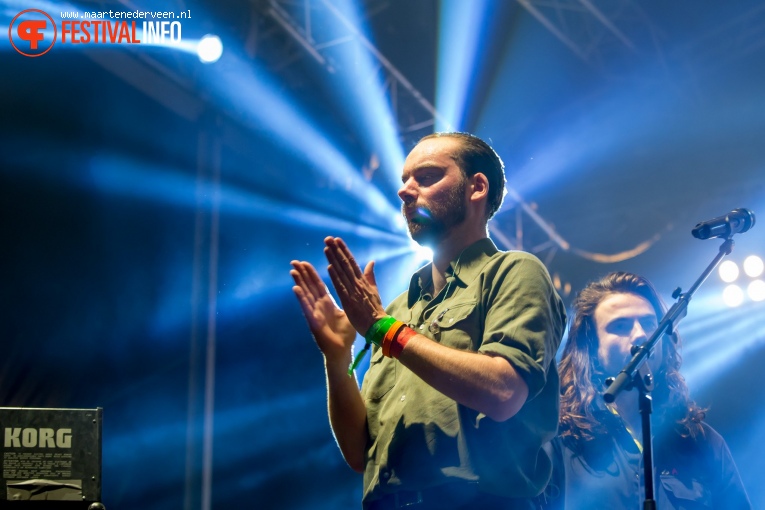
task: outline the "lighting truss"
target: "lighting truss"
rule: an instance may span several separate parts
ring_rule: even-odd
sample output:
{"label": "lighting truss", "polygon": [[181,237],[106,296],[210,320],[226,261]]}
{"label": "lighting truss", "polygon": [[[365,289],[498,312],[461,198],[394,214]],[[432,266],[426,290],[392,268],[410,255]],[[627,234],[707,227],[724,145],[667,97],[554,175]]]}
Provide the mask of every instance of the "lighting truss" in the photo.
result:
{"label": "lighting truss", "polygon": [[678,57],[688,59],[704,59],[706,69],[715,69],[710,64],[724,62],[731,58],[741,58],[760,50],[765,46],[765,4],[762,4],[726,22],[720,24],[684,47],[677,49]]}
{"label": "lighting truss", "polygon": [[[293,41],[293,49],[284,65],[288,65],[307,53],[331,74],[344,72],[332,57],[332,48],[353,42],[361,44],[375,58],[376,70],[385,73],[385,86],[383,92],[389,94],[400,133],[404,139],[414,134],[418,137],[432,132],[435,122],[444,120],[437,110],[385,56],[328,0],[268,0],[267,13],[274,21]],[[538,255],[548,266],[559,249],[596,262],[610,263],[631,258],[647,250],[657,238],[646,241],[630,250],[612,255],[592,253],[572,247],[536,210],[535,206],[525,201],[516,190],[508,188],[507,200],[499,219],[490,223],[490,232],[506,249],[522,249]],[[628,48],[634,48],[634,44],[625,37],[606,17],[587,0],[578,1],[582,14],[595,18]],[[339,36],[336,32],[332,38],[322,37],[320,20],[326,20],[329,15],[345,30]],[[577,49],[583,58],[594,55],[594,49]],[[370,3],[366,8],[367,14],[386,5],[377,6]],[[557,9],[563,9],[566,2],[552,2]],[[534,2],[535,9],[541,6],[542,2]],[[518,0],[523,3],[530,5],[530,0]],[[506,221],[512,215],[514,221]]]}
{"label": "lighting truss", "polygon": [[516,1],[579,58],[594,68],[613,75],[619,62],[647,56],[661,58],[658,31],[645,14],[636,4],[628,0],[518,0]]}
{"label": "lighting truss", "polygon": [[[328,0],[269,0],[266,12],[280,28],[294,40],[296,48],[308,54],[320,64],[330,73],[350,73],[355,70],[343,69],[332,55],[339,45],[356,44],[368,51],[374,60],[376,73],[382,73],[383,92],[388,96],[399,133],[405,141],[415,140],[432,131],[436,121],[448,124],[430,101],[414,87],[410,81],[386,58],[352,21]],[[388,2],[370,1],[365,4],[365,14],[371,16],[388,6]],[[322,30],[322,21],[329,17],[333,20],[334,33],[328,34]],[[359,79],[358,74],[354,73],[354,79]]]}
{"label": "lighting truss", "polygon": [[[405,138],[413,134],[422,135],[432,132],[436,121],[444,121],[436,109],[386,57],[335,7],[327,0],[269,0],[268,14],[294,39],[298,47],[311,56],[330,73],[344,72],[333,59],[331,49],[338,45],[353,42],[360,43],[373,57],[378,70],[385,74],[385,93],[389,94],[399,132]],[[523,249],[524,237],[523,231],[527,226],[522,217],[530,218],[547,239],[530,248],[532,252],[547,251],[547,263],[559,248],[566,250],[570,248],[569,244],[555,232],[554,228],[547,222],[514,190],[509,189],[508,199],[517,214],[516,229],[511,235],[496,225],[503,222],[492,222],[491,232],[508,249]],[[344,33],[331,39],[322,39],[317,27],[319,19],[326,19],[328,13],[345,29]]]}

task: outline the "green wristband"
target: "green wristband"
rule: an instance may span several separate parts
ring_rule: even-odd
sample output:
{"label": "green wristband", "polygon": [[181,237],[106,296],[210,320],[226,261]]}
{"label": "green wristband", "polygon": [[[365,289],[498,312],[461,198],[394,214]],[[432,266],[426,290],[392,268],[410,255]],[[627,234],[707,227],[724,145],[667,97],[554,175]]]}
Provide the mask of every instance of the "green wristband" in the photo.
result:
{"label": "green wristband", "polygon": [[381,346],[382,340],[390,327],[396,322],[396,319],[391,316],[385,316],[374,323],[373,325],[365,335],[367,342],[373,343],[378,346]]}
{"label": "green wristband", "polygon": [[380,327],[377,331],[372,341],[376,346],[382,347],[383,340],[386,335],[391,327],[398,321],[393,317],[389,316],[382,320],[384,320]]}
{"label": "green wristband", "polygon": [[373,338],[379,329],[381,325],[384,318],[379,320],[374,323],[373,324],[364,335],[364,337],[367,342],[367,343],[371,343],[371,338]]}

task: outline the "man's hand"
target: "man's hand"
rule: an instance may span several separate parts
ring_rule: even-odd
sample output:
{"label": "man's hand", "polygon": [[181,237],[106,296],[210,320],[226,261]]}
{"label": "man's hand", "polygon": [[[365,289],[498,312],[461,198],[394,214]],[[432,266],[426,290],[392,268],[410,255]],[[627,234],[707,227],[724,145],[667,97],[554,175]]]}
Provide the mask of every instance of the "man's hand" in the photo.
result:
{"label": "man's hand", "polygon": [[330,264],[328,271],[336,291],[347,316],[353,327],[363,336],[375,322],[386,315],[380,298],[373,271],[374,267],[374,261],[368,263],[363,273],[345,244],[340,238],[326,237],[325,242],[325,254]]}
{"label": "man's hand", "polygon": [[348,367],[351,362],[351,351],[356,333],[345,312],[338,307],[313,266],[307,262],[291,261],[292,269],[290,273],[296,284],[293,288],[316,342],[324,356],[328,394],[328,408],[331,427],[345,459],[354,470],[360,473],[364,471],[366,458],[366,446],[369,439],[366,424],[366,408],[360,392],[355,374],[349,378]]}
{"label": "man's hand", "polygon": [[352,345],[355,339],[356,332],[343,311],[338,307],[313,266],[309,262],[291,261],[292,268],[290,273],[296,284],[293,289],[312,333],[320,349],[327,359],[341,359],[350,355]]}

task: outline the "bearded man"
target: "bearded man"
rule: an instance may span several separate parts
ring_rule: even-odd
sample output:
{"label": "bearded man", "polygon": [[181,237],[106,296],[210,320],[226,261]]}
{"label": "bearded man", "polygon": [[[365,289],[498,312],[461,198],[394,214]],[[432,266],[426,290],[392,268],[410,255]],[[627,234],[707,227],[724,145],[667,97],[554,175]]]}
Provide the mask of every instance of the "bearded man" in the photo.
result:
{"label": "bearded man", "polygon": [[[481,139],[465,133],[439,133],[422,138],[405,159],[399,196],[412,239],[433,249],[433,261],[413,274],[408,288],[385,309],[381,303],[371,261],[362,272],[344,242],[338,238],[325,238],[328,272],[343,308],[337,308],[315,269],[307,262],[293,261],[294,291],[325,362],[330,424],[344,458],[353,469],[364,474],[363,508],[370,510],[405,508],[412,510],[478,508],[507,509],[532,509],[551,476],[551,462],[542,445],[555,435],[558,418],[558,377],[554,359],[565,325],[565,309],[543,264],[533,255],[518,251],[500,252],[489,238],[487,223],[501,205],[504,194],[504,165],[494,150]],[[374,346],[370,365],[360,391],[356,379],[348,375],[352,347],[357,331]]]}

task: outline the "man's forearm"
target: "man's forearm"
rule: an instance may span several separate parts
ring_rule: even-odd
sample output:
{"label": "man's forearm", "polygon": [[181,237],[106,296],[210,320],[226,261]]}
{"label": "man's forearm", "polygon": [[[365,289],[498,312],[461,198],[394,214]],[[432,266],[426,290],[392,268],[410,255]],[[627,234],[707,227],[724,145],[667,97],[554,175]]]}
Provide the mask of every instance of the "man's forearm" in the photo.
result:
{"label": "man's forearm", "polygon": [[348,376],[347,372],[350,361],[350,356],[347,360],[333,361],[325,360],[328,395],[328,412],[331,426],[337,442],[346,461],[352,469],[358,472],[363,472],[365,465],[365,458],[368,436],[366,421],[366,408],[360,392],[355,376]]}
{"label": "man's forearm", "polygon": [[483,413],[497,421],[504,421],[515,415],[522,407],[528,396],[528,387],[525,382],[506,359],[477,353],[457,350],[439,344],[421,335],[415,335],[408,342],[398,358],[400,362],[437,390],[461,404]]}

